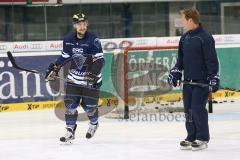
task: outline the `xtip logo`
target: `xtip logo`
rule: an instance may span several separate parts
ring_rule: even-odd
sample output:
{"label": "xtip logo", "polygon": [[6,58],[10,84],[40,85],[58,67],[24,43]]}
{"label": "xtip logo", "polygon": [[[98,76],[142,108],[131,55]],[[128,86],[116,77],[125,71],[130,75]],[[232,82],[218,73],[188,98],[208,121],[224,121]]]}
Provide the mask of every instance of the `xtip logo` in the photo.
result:
{"label": "xtip logo", "polygon": [[27,108],[28,106],[27,110],[32,110],[36,109],[40,107],[39,104],[27,104]]}

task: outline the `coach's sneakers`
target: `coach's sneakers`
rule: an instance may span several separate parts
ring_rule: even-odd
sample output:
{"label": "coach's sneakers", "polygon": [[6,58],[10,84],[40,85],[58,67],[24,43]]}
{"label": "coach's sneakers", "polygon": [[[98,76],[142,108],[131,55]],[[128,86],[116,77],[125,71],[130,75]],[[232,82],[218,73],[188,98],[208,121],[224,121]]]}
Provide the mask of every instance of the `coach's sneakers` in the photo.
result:
{"label": "coach's sneakers", "polygon": [[195,140],[196,141],[192,142],[191,147],[192,147],[192,151],[196,151],[201,150],[208,148],[208,143],[207,145],[208,142],[207,141]]}
{"label": "coach's sneakers", "polygon": [[180,144],[180,149],[183,150],[191,150],[192,148],[192,142],[185,140],[183,141],[181,141]]}

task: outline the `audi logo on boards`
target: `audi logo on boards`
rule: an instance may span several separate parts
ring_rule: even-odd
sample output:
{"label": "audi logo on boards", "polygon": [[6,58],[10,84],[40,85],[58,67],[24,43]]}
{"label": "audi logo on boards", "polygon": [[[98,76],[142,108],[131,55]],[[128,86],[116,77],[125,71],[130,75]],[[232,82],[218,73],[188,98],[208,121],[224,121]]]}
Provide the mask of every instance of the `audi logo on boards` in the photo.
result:
{"label": "audi logo on boards", "polygon": [[0,50],[7,50],[7,46],[5,45],[0,45]]}
{"label": "audi logo on boards", "polygon": [[39,43],[33,43],[35,44],[30,44],[30,49],[42,49],[43,47],[43,45]]}

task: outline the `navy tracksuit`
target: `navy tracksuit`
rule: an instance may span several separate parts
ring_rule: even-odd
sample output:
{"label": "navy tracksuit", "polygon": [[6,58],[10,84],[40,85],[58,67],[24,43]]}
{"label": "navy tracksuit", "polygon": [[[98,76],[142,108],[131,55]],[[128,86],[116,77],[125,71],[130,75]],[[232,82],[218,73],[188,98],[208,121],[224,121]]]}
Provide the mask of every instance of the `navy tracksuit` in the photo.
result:
{"label": "navy tracksuit", "polygon": [[[204,31],[201,25],[196,29],[191,31],[186,32],[181,38],[179,44],[178,54],[178,58],[177,62],[175,66],[180,70],[184,70],[184,81],[189,81],[201,83],[207,83],[207,76],[214,75],[218,74],[219,66],[215,48],[215,42],[212,36],[208,33]],[[186,124],[187,135],[186,140],[190,141],[199,140],[205,141],[209,141],[210,137],[209,135],[208,118],[208,113],[206,109],[207,99],[208,101],[209,87],[202,87],[186,84],[184,84],[183,88],[183,92],[184,110],[186,118]]]}

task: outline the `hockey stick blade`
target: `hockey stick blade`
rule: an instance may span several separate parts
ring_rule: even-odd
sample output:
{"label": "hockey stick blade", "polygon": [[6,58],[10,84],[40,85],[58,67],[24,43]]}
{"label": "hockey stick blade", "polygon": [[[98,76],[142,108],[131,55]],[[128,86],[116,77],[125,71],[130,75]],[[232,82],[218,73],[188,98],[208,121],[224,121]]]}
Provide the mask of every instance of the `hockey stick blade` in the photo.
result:
{"label": "hockey stick blade", "polygon": [[30,70],[25,68],[23,68],[17,65],[15,60],[11,52],[9,51],[8,50],[7,55],[14,68],[25,71],[34,73],[41,74],[40,72],[34,70]]}

